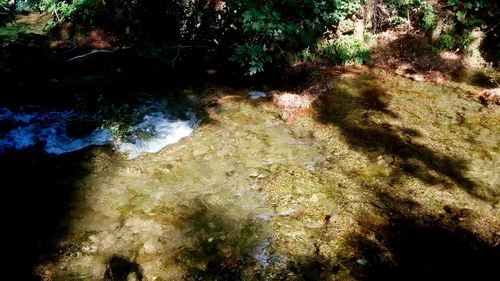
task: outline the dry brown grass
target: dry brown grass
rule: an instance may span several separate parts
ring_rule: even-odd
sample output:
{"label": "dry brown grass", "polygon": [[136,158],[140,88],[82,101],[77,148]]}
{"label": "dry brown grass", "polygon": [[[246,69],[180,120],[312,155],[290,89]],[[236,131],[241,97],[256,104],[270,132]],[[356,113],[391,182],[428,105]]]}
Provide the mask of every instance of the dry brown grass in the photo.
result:
{"label": "dry brown grass", "polygon": [[65,24],[56,28],[52,31],[51,46],[54,47],[78,47],[96,49],[110,49],[118,45],[119,41],[118,37],[99,28],[94,28],[88,32],[82,30],[77,26],[73,24]]}
{"label": "dry brown grass", "polygon": [[272,94],[272,100],[273,104],[282,110],[282,118],[288,122],[292,121],[298,116],[308,113],[311,108],[316,97],[312,95],[306,94],[297,94],[286,92],[278,92]]}
{"label": "dry brown grass", "polygon": [[98,29],[92,29],[87,35],[84,40],[83,40],[79,43],[83,46],[89,46],[95,49],[105,49],[112,48],[117,42],[118,41],[116,37],[109,34],[102,30]]}
{"label": "dry brown grass", "polygon": [[433,49],[429,39],[423,34],[411,34],[399,31],[387,31],[377,35],[378,47],[373,51],[372,62],[375,65],[394,72],[399,75],[418,81],[426,80],[436,82],[441,82],[448,78],[450,74],[456,72],[462,65],[462,56],[456,52],[442,51],[438,53]]}
{"label": "dry brown grass", "polygon": [[313,107],[315,102],[321,94],[332,88],[333,84],[329,81],[317,81],[313,83],[308,87],[304,89],[297,91],[300,93],[295,93],[283,91],[276,91],[272,93],[272,101],[274,105],[282,110],[282,118],[288,121],[292,121],[296,117],[308,113]]}
{"label": "dry brown grass", "polygon": [[472,91],[468,93],[474,98],[478,99],[482,104],[486,105],[491,104],[500,105],[500,88],[495,88],[493,89],[486,89],[480,92],[478,92]]}
{"label": "dry brown grass", "polygon": [[280,108],[286,110],[291,111],[302,110],[311,108],[311,106],[315,98],[311,95],[306,94],[306,95],[295,94],[286,92],[284,93],[279,93],[273,94],[273,103]]}

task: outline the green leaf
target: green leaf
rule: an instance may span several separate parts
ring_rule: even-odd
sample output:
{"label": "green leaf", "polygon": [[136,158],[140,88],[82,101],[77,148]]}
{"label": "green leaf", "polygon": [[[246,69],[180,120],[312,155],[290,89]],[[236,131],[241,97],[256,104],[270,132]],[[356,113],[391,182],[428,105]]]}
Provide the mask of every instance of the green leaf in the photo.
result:
{"label": "green leaf", "polygon": [[260,31],[261,30],[261,26],[262,26],[260,22],[253,22],[251,25],[252,29],[256,31]]}
{"label": "green leaf", "polygon": [[368,260],[364,259],[365,258],[361,258],[356,261],[356,262],[361,265],[364,266],[368,265],[369,264]]}

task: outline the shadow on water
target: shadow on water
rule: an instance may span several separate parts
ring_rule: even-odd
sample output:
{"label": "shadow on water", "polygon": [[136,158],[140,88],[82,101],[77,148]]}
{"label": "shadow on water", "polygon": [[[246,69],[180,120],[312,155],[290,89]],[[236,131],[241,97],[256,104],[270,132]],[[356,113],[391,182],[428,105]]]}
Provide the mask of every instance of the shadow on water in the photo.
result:
{"label": "shadow on water", "polygon": [[347,142],[353,149],[363,152],[372,159],[382,154],[389,156],[394,177],[403,173],[409,176],[417,178],[428,184],[443,184],[450,187],[454,183],[472,195],[483,200],[494,202],[495,193],[485,195],[479,192],[476,184],[470,179],[464,176],[470,163],[465,159],[456,158],[440,153],[424,145],[412,141],[421,135],[417,130],[376,120],[378,116],[398,118],[398,114],[390,110],[389,105],[392,97],[385,92],[383,88],[378,86],[371,75],[363,75],[355,79],[356,87],[361,87],[360,94],[356,94],[353,90],[338,86],[332,91],[321,96],[317,105],[317,119],[324,124],[332,124],[340,129]]}
{"label": "shadow on water", "polygon": [[331,280],[333,276],[337,277],[342,267],[334,260],[328,259],[321,255],[319,245],[315,245],[315,252],[310,255],[300,257],[288,263],[285,270],[281,274],[277,280],[298,281]]}
{"label": "shadow on water", "polygon": [[356,279],[363,280],[493,280],[497,274],[497,262],[500,258],[500,249],[495,241],[495,230],[493,226],[487,232],[491,233],[491,237],[481,237],[466,227],[469,221],[473,221],[477,215],[468,209],[445,206],[444,212],[437,214],[426,214],[417,203],[409,199],[402,199],[396,198],[387,193],[378,193],[379,200],[383,201],[389,208],[383,211],[381,215],[386,217],[386,223],[381,225],[374,224],[366,215],[361,216],[357,219],[364,230],[347,235],[346,244],[354,253],[342,261],[343,266],[350,267]]}
{"label": "shadow on water", "polygon": [[132,280],[143,281],[143,275],[141,267],[137,263],[129,261],[129,260],[123,257],[117,256],[113,256],[106,262],[107,269],[104,275],[104,280],[109,281],[125,281],[130,280],[128,275],[134,275],[135,279]]}
{"label": "shadow on water", "polygon": [[57,157],[44,154],[32,149],[28,151],[24,151],[8,153],[0,156],[0,167],[2,171],[1,205],[3,237],[4,241],[3,252],[5,257],[3,277],[9,277],[13,280],[38,280],[34,273],[34,267],[38,259],[42,257],[49,258],[58,253],[57,242],[66,232],[68,222],[65,218],[71,209],[72,202],[78,191],[79,182],[86,176],[89,171],[87,163],[89,159],[88,149],[84,151],[69,154]]}
{"label": "shadow on water", "polygon": [[454,81],[461,83],[466,83],[470,85],[485,88],[495,88],[499,86],[498,84],[500,81],[500,77],[495,74],[491,73],[486,73],[479,69],[469,69],[463,68],[458,71],[454,73],[452,77]]}
{"label": "shadow on water", "polygon": [[[358,210],[356,216],[360,229],[345,235],[344,245],[346,249],[340,254],[337,266],[322,262],[316,263],[324,268],[322,274],[334,270],[348,269],[350,275],[358,280],[493,280],[496,275],[496,264],[500,257],[498,226],[481,223],[481,230],[477,230],[477,221],[481,218],[475,212],[469,209],[446,205],[440,212],[430,211],[408,195],[392,195],[390,189],[397,188],[398,179],[403,175],[416,178],[429,185],[442,184],[446,186],[456,185],[475,197],[483,200],[488,203],[494,202],[496,194],[479,193],[480,186],[465,176],[469,164],[467,160],[447,156],[412,140],[422,136],[417,130],[396,125],[381,120],[401,118],[390,108],[391,96],[375,83],[372,75],[361,75],[351,82],[360,87],[358,92],[355,87],[344,87],[340,82],[333,91],[322,96],[317,105],[318,121],[338,127],[349,146],[375,160],[380,155],[390,156],[391,178],[386,186],[367,186],[366,192],[373,193],[377,201],[382,202],[382,206],[366,211]],[[308,262],[296,271],[308,270]]]}
{"label": "shadow on water", "polygon": [[186,280],[259,280],[263,278],[263,271],[269,262],[268,244],[260,221],[252,216],[230,212],[226,208],[214,206],[201,199],[195,199],[192,205],[186,206],[176,227],[183,231],[190,242],[175,254],[176,262],[186,268]]}
{"label": "shadow on water", "polygon": [[321,254],[319,244],[314,245],[315,251],[303,256],[282,256],[273,249],[272,233],[266,232],[265,221],[244,215],[211,205],[204,200],[194,200],[193,205],[187,204],[182,210],[192,210],[180,215],[181,219],[176,227],[183,231],[190,241],[175,253],[176,262],[184,267],[186,271],[185,280],[262,280],[305,281],[329,280],[341,270],[341,265]]}

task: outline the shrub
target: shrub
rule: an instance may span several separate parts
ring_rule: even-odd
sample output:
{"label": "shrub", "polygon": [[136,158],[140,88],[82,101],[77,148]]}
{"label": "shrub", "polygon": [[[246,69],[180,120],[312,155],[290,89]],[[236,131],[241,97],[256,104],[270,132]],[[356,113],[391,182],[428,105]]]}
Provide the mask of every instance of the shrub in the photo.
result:
{"label": "shrub", "polygon": [[454,13],[457,21],[464,26],[467,27],[477,26],[481,24],[492,23],[497,24],[500,14],[498,1],[494,0],[482,0],[472,1],[452,0],[448,0],[447,5]]}
{"label": "shrub", "polygon": [[75,0],[71,1],[49,0],[30,0],[31,6],[39,10],[47,11],[53,16],[52,20],[48,22],[47,29],[52,28],[55,24],[64,22],[70,20],[76,20],[82,23],[91,24],[94,19],[102,9],[102,2],[99,0]]}
{"label": "shrub", "polygon": [[264,70],[267,65],[288,61],[287,52],[295,53],[316,45],[317,40],[329,29],[333,28],[337,23],[358,10],[361,6],[362,0],[349,1],[345,0],[316,1],[310,0],[298,1],[292,0],[270,1],[246,0],[227,0],[225,12],[230,13],[235,17],[234,25],[236,30],[241,30],[240,34],[235,38],[235,47],[231,60],[240,63],[243,68],[247,69],[247,74],[252,75]]}
{"label": "shrub", "polygon": [[15,20],[15,11],[14,7],[4,0],[0,0],[0,27],[9,23],[13,23]]}
{"label": "shrub", "polygon": [[425,0],[387,0],[383,2],[385,2],[389,10],[390,15],[387,20],[390,26],[398,26],[403,25],[410,26],[414,23],[420,22],[422,19],[422,26],[424,29],[429,28],[433,24],[434,18],[433,7]]}
{"label": "shrub", "polygon": [[428,32],[435,28],[436,24],[436,15],[434,12],[433,6],[431,4],[427,3],[426,3],[424,7],[423,15],[422,20],[422,29],[426,32]]}
{"label": "shrub", "polygon": [[338,65],[361,64],[369,62],[371,60],[370,45],[369,38],[359,38],[350,34],[349,36],[345,36],[340,39],[328,43],[324,43],[318,44],[318,52],[331,63]]}
{"label": "shrub", "polygon": [[469,51],[467,49],[473,38],[471,32],[467,31],[463,31],[463,35],[457,34],[453,29],[439,36],[436,42],[436,46],[438,50],[459,50],[463,52]]}
{"label": "shrub", "polygon": [[450,34],[448,33],[444,33],[439,36],[436,42],[436,47],[440,50],[450,50],[454,48],[455,46],[455,41],[454,37]]}

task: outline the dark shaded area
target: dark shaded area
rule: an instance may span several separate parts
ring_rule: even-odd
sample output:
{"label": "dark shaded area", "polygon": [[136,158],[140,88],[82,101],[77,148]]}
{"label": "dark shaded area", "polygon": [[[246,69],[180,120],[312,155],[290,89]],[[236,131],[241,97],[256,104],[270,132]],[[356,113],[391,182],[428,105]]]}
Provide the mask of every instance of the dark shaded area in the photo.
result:
{"label": "dark shaded area", "polygon": [[122,45],[95,51],[92,46],[67,43],[55,47],[50,45],[52,37],[33,34],[20,35],[17,40],[0,47],[0,81],[4,94],[0,96],[0,102],[7,105],[24,104],[31,102],[66,105],[75,103],[75,98],[81,98],[77,102],[98,106],[97,100],[100,95],[120,101],[139,92],[163,96],[175,94],[178,90],[187,88],[200,89],[207,83],[227,85],[237,89],[276,84],[281,86],[291,84],[298,85],[308,78],[308,71],[287,71],[283,80],[283,70],[252,76],[241,76],[241,67],[218,62],[214,66],[202,60],[194,53],[207,51],[160,42],[126,42]]}
{"label": "dark shaded area", "polygon": [[[486,241],[468,228],[466,223],[477,218],[471,210],[447,206],[441,214],[428,214],[417,204],[410,199],[402,200],[394,197],[387,193],[378,193],[379,200],[390,207],[381,214],[388,218],[387,225],[375,225],[366,218],[360,217],[360,223],[365,233],[353,233],[347,236],[347,244],[355,253],[343,261],[344,265],[350,267],[355,277],[362,280],[493,280],[498,276],[496,263],[500,258],[500,247],[493,241]],[[491,231],[494,238],[495,228],[491,227]],[[367,262],[358,263],[361,258]],[[368,238],[375,236],[375,240]]]}
{"label": "dark shaded area", "polygon": [[3,278],[7,280],[38,280],[33,271],[33,267],[42,256],[46,261],[60,253],[64,249],[58,249],[57,242],[66,232],[68,224],[67,217],[72,208],[72,200],[80,192],[79,183],[88,173],[89,169],[87,164],[90,159],[90,149],[57,157],[43,154],[41,147],[33,147],[29,149],[17,152],[9,152],[0,156],[0,168],[2,172],[2,186],[0,190],[3,237],[4,237],[3,253],[6,258],[4,262]]}
{"label": "dark shaded area", "polygon": [[328,259],[321,255],[319,245],[315,244],[315,252],[309,256],[300,257],[293,261],[289,261],[286,267],[277,280],[282,280],[297,281],[302,280],[306,281],[323,280],[330,280],[336,276],[342,268],[342,266],[334,261]]}
{"label": "dark shaded area", "polygon": [[15,8],[6,3],[2,3],[4,2],[0,3],[0,27],[10,24],[14,24],[15,23],[15,19],[16,13]]}
{"label": "dark shaded area", "polygon": [[397,114],[387,109],[388,108],[390,101],[389,97],[382,89],[377,87],[372,87],[374,88],[365,89],[361,92],[362,100],[363,104],[365,108],[370,109],[384,113],[394,118],[397,118]]}
{"label": "dark shaded area", "polygon": [[[196,67],[191,69],[181,67],[173,68],[170,62],[144,55],[145,50],[138,48],[126,48],[94,53],[84,47],[72,48],[49,48],[48,39],[42,36],[30,35],[0,49],[0,84],[2,84],[2,95],[0,95],[0,104],[14,111],[24,107],[33,105],[54,110],[64,110],[70,108],[92,115],[99,111],[101,119],[116,119],[121,112],[149,98],[159,98],[168,100],[170,113],[184,119],[187,108],[193,111],[203,120],[208,120],[200,99],[191,97],[186,94],[186,89],[194,93],[202,92],[205,82],[216,79],[206,75],[204,69]],[[71,135],[77,136],[83,134],[94,126],[91,120],[83,120],[69,127]]]}
{"label": "dark shaded area", "polygon": [[[389,155],[392,160],[390,164],[393,168],[393,176],[402,173],[419,179],[431,185],[440,184],[449,186],[454,183],[472,195],[486,201],[495,202],[497,194],[492,191],[486,195],[478,191],[476,184],[464,175],[469,164],[467,160],[452,157],[435,151],[423,145],[413,142],[412,138],[418,136],[419,132],[409,128],[401,127],[378,121],[374,119],[377,114],[385,114],[392,118],[397,118],[398,114],[389,110],[390,97],[382,88],[377,85],[374,77],[364,76],[356,78],[357,85],[364,85],[359,96],[340,87],[322,96],[317,104],[317,118],[320,122],[333,125],[341,129],[343,135],[352,148],[363,152],[374,159],[381,154]],[[360,109],[365,112],[360,116],[353,116],[354,111],[358,113]]]}
{"label": "dark shaded area", "polygon": [[463,68],[453,74],[453,80],[460,82],[464,82],[471,85],[489,89],[498,87],[499,85],[496,84],[500,78],[500,77],[494,77],[493,75],[489,75],[479,70],[475,69],[469,69]]}
{"label": "dark shaded area", "polygon": [[481,52],[482,56],[487,60],[485,61],[491,62],[493,67],[498,68],[500,67],[500,25],[497,25],[486,34],[486,37],[480,47]]}
{"label": "dark shaded area", "polygon": [[[118,100],[141,91],[154,93],[160,89],[164,92],[177,87],[185,80],[179,78],[168,63],[137,55],[136,50],[127,49],[119,50],[108,53],[99,53],[85,57],[84,59],[68,62],[67,59],[86,54],[90,51],[84,48],[70,49],[51,49],[43,45],[37,46],[21,42],[10,44],[4,48],[0,49],[0,60],[2,61],[0,82],[4,85],[2,89],[5,94],[0,97],[4,104],[13,106],[33,102],[40,104],[45,104],[65,106],[84,103],[91,107],[99,106],[98,101],[99,97],[103,96],[109,99]],[[196,76],[195,70],[192,75]]]}
{"label": "dark shaded area", "polygon": [[132,262],[125,258],[120,256],[115,255],[108,260],[106,265],[107,269],[104,275],[104,280],[109,281],[127,281],[130,274],[135,275],[135,280],[142,281],[143,279],[143,275],[142,270],[139,264]]}
{"label": "dark shaded area", "polygon": [[129,1],[107,1],[103,2],[102,17],[101,19],[102,23],[114,28],[118,31],[123,32],[131,32],[138,34],[150,33],[156,36],[163,36],[174,40],[179,37],[180,26],[184,11],[182,1],[174,0],[163,0]]}
{"label": "dark shaded area", "polygon": [[195,199],[194,206],[190,205],[186,208],[180,208],[191,211],[180,214],[181,218],[177,227],[184,231],[188,237],[192,239],[192,242],[176,254],[177,262],[185,266],[187,270],[186,280],[259,280],[264,278],[261,266],[253,256],[258,250],[266,251],[267,244],[261,245],[264,233],[261,225],[251,217],[245,218],[232,217],[223,210],[209,204],[200,199]]}
{"label": "dark shaded area", "polygon": [[49,104],[53,106],[64,106],[75,102],[75,96],[89,88],[78,84],[73,84],[73,93],[68,93],[68,88],[71,88],[69,81],[71,74],[65,64],[63,55],[57,56],[54,50],[50,50],[47,38],[39,35],[26,35],[0,49],[0,82],[2,85],[2,94],[0,97],[0,102],[3,106],[12,107],[16,107],[32,103],[43,105],[44,104]]}

